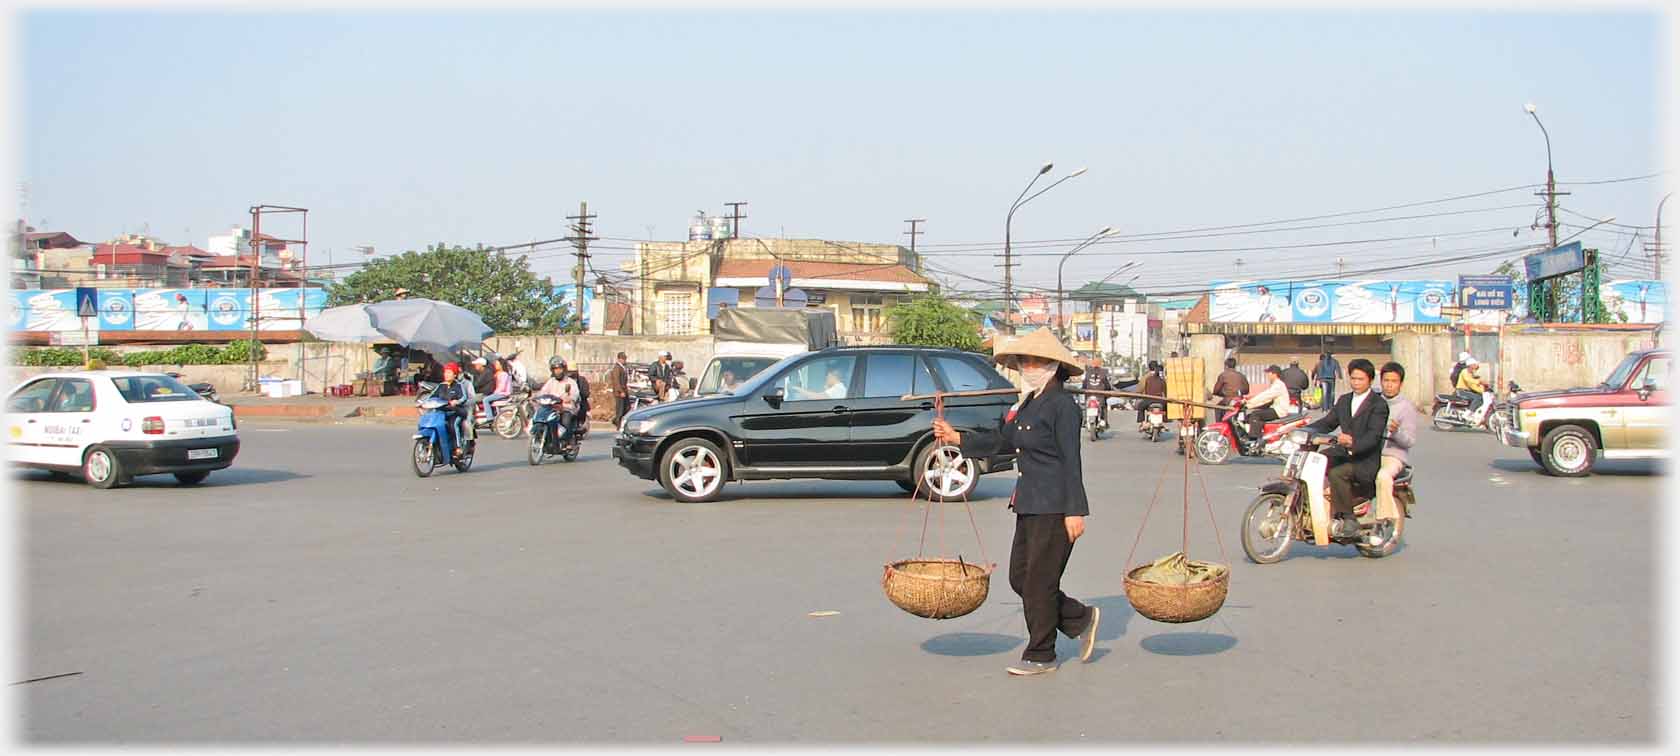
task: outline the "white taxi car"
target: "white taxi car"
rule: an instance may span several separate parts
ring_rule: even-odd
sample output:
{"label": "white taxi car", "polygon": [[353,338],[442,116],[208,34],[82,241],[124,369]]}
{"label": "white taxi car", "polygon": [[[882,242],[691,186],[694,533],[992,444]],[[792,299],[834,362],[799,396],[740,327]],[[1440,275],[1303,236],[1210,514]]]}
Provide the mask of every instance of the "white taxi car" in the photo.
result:
{"label": "white taxi car", "polygon": [[172,473],[182,485],[201,483],[213,471],[229,467],[240,448],[232,408],[204,399],[173,377],[157,373],[103,370],[44,374],[32,377],[11,391],[6,404],[8,443],[14,465],[66,473],[79,472],[87,482],[102,489],[127,483],[136,475]]}

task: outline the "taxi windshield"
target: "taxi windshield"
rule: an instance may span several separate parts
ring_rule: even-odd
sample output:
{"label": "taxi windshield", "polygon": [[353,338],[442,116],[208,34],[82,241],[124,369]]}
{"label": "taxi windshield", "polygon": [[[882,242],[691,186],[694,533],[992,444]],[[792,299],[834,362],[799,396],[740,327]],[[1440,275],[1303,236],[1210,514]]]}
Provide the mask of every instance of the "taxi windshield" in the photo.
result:
{"label": "taxi windshield", "polygon": [[172,377],[165,375],[144,375],[111,379],[124,399],[130,403],[140,403],[200,400],[199,396],[189,388]]}

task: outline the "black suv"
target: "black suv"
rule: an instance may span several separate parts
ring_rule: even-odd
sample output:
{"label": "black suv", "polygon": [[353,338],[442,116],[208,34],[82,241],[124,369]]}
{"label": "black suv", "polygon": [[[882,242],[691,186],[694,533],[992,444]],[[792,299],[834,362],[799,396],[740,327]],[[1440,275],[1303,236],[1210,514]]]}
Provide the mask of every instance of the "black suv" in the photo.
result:
{"label": "black suv", "polygon": [[[893,480],[907,491],[915,490],[917,474],[934,491],[948,497],[968,496],[982,474],[1013,468],[1013,453],[985,459],[962,459],[955,448],[932,443],[933,401],[903,401],[902,396],[1012,387],[982,355],[954,350],[905,346],[837,347],[791,356],[763,370],[728,394],[642,408],[629,414],[611,452],[621,465],[639,477],[657,481],[679,502],[714,501],[727,481],[795,479]],[[958,428],[996,427],[1017,396],[1001,395],[947,400],[946,419]]]}

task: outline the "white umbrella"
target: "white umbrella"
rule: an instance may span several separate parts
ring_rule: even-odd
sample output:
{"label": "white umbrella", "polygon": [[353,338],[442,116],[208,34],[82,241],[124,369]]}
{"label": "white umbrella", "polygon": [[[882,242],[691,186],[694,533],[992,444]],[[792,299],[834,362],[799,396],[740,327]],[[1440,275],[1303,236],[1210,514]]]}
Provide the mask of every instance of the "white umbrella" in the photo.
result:
{"label": "white umbrella", "polygon": [[363,343],[370,343],[390,340],[389,338],[374,327],[366,310],[366,305],[356,304],[325,309],[305,322],[305,329],[318,338],[324,341]]}

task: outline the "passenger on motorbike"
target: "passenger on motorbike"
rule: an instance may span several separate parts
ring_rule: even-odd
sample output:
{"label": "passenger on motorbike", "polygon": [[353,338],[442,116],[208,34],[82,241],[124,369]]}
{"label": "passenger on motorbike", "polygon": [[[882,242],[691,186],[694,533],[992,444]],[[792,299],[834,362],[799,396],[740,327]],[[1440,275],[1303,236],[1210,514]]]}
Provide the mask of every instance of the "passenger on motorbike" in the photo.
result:
{"label": "passenger on motorbike", "polygon": [[567,433],[573,432],[576,413],[579,405],[580,394],[576,382],[568,371],[566,362],[561,356],[554,356],[549,359],[550,378],[538,390],[537,395],[554,396],[560,400],[559,411],[561,425]]}
{"label": "passenger on motorbike", "polygon": [[484,417],[489,418],[494,417],[492,403],[509,398],[512,392],[512,377],[506,370],[504,362],[498,358],[490,369],[486,371],[491,377],[488,393],[486,391],[481,399]]}
{"label": "passenger on motorbike", "polygon": [[[1106,369],[1098,357],[1093,356],[1090,361],[1090,365],[1086,370],[1082,378],[1082,388],[1089,390],[1095,390],[1110,391],[1114,390]],[[1099,397],[1099,416],[1103,426],[1108,426],[1108,403],[1106,397]]]}
{"label": "passenger on motorbike", "polygon": [[[1163,397],[1167,395],[1166,384],[1162,375],[1162,365],[1157,361],[1150,361],[1147,366],[1148,373],[1142,381],[1140,393],[1151,396]],[[1156,406],[1165,408],[1165,401],[1144,400],[1140,405],[1136,415],[1140,430],[1144,428],[1144,422],[1149,409]]]}
{"label": "passenger on motorbike", "polygon": [[1371,361],[1361,358],[1349,363],[1346,374],[1353,391],[1338,398],[1325,416],[1304,427],[1309,431],[1320,434],[1339,429],[1336,445],[1323,450],[1331,465],[1327,474],[1335,517],[1330,534],[1333,538],[1357,537],[1359,525],[1353,513],[1354,483],[1363,483],[1366,488],[1374,489],[1389,418],[1388,402],[1371,390],[1375,369]]}
{"label": "passenger on motorbike", "polygon": [[459,363],[449,362],[443,366],[443,382],[436,391],[436,395],[448,402],[448,412],[453,420],[451,424],[455,431],[455,442],[453,446],[453,457],[462,456],[462,446],[466,436],[470,417],[471,389],[470,382],[462,375]]}
{"label": "passenger on motorbike", "polygon": [[1404,369],[1399,363],[1391,361],[1383,365],[1380,372],[1381,391],[1389,406],[1389,416],[1377,480],[1378,526],[1372,536],[1374,544],[1386,542],[1402,515],[1398,511],[1393,492],[1395,479],[1409,461],[1409,452],[1417,438],[1418,409],[1401,394],[1405,373]]}
{"label": "passenger on motorbike", "polygon": [[1282,377],[1282,368],[1274,364],[1267,367],[1266,372],[1269,382],[1266,387],[1248,396],[1245,402],[1250,438],[1259,439],[1263,432],[1265,421],[1278,419],[1292,413],[1293,409],[1290,403],[1289,390]]}
{"label": "passenger on motorbike", "polygon": [[1486,386],[1479,374],[1480,362],[1471,357],[1465,364],[1465,369],[1459,374],[1455,388],[1470,402],[1470,410],[1473,414],[1483,404],[1483,394],[1486,390]]}

